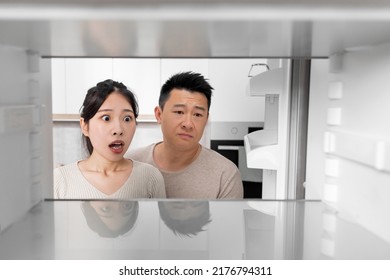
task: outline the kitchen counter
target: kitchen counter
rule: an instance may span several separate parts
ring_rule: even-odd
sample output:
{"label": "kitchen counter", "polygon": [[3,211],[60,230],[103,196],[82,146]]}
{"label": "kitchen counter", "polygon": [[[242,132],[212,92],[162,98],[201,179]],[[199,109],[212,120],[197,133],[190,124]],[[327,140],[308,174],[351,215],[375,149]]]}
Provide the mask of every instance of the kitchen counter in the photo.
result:
{"label": "kitchen counter", "polygon": [[0,233],[0,259],[172,259],[211,259],[215,260],[246,259],[390,259],[390,242],[377,236],[369,230],[343,217],[326,205],[318,201],[222,201],[141,200],[133,201],[43,201],[35,207],[22,219]]}

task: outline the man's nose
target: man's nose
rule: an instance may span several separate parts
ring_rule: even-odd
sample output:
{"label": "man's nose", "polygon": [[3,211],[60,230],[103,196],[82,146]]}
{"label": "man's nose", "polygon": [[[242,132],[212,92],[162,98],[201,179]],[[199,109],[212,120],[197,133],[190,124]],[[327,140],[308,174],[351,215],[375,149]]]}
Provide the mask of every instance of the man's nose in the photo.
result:
{"label": "man's nose", "polygon": [[188,129],[193,128],[194,124],[193,126],[192,115],[190,114],[186,114],[184,117],[182,124],[182,128],[186,128]]}

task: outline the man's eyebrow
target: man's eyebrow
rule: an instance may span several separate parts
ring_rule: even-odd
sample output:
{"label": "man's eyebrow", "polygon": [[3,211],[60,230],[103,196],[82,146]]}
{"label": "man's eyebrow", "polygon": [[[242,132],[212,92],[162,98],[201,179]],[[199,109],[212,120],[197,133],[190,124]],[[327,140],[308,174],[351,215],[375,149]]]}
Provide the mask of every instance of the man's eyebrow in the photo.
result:
{"label": "man's eyebrow", "polygon": [[202,106],[195,106],[195,108],[200,109],[198,110],[206,111],[206,108]]}
{"label": "man's eyebrow", "polygon": [[[187,106],[184,104],[176,104],[172,106],[175,108],[182,108]],[[203,111],[206,111],[206,108],[202,106],[195,106],[195,108]]]}
{"label": "man's eyebrow", "polygon": [[183,104],[174,104],[173,107],[185,107],[185,105]]}

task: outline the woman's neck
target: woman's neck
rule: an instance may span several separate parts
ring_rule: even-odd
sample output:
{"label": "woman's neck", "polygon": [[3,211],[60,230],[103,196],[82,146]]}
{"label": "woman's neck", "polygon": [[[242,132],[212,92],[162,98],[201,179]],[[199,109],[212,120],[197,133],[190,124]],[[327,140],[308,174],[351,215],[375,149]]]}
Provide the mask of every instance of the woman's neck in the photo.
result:
{"label": "woman's neck", "polygon": [[121,160],[117,161],[110,161],[100,156],[93,153],[89,158],[84,161],[84,166],[87,170],[101,173],[106,174],[113,173],[119,171],[121,171],[127,167],[129,161],[123,158]]}

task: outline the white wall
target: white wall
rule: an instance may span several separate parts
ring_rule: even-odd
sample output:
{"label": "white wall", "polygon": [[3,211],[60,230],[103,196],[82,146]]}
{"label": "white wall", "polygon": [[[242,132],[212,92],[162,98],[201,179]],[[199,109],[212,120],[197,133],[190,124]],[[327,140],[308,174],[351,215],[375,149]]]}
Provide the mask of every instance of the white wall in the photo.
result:
{"label": "white wall", "polygon": [[[70,121],[68,122],[54,122],[53,127],[53,152],[54,166],[57,166],[67,164],[86,158],[87,154],[81,139],[81,132],[79,122],[75,121]],[[131,150],[153,143],[157,142],[162,140],[162,134],[159,125],[155,122],[139,122],[137,125],[136,132],[129,148]]]}
{"label": "white wall", "polygon": [[252,64],[255,63],[266,63],[266,59],[252,59],[209,59],[209,77],[210,83],[214,89],[210,111],[210,120],[213,122],[251,122],[256,121],[263,122],[264,118],[265,98],[260,96],[249,96],[249,79],[248,74]]}
{"label": "white wall", "polygon": [[[0,86],[0,107],[19,106],[29,105],[30,111],[24,111],[18,115],[17,111],[12,111],[15,115],[10,119],[4,115],[0,115],[0,173],[0,226],[2,230],[21,217],[34,205],[47,195],[46,191],[52,184],[52,156],[51,133],[51,124],[46,122],[50,115],[46,108],[51,106],[50,102],[51,98],[47,80],[42,79],[43,73],[50,73],[50,66],[42,61],[37,53],[28,53],[25,49],[0,45],[0,75],[1,79]],[[15,128],[5,128],[12,122]]]}
{"label": "white wall", "polygon": [[[371,218],[380,213],[387,215],[386,221],[390,221],[390,112],[389,108],[390,100],[390,44],[385,44],[346,51],[339,55],[332,56],[330,60],[329,74],[322,77],[329,80],[326,89],[311,93],[313,97],[311,101],[316,103],[317,110],[312,106],[310,114],[314,121],[309,128],[309,137],[316,137],[320,142],[322,137],[324,146],[318,145],[316,153],[311,152],[308,156],[308,162],[317,165],[308,167],[307,174],[311,179],[308,191],[318,184],[322,190],[322,200],[339,210],[339,215],[364,226],[385,240],[390,241],[390,224]],[[321,170],[323,174],[316,180],[314,175]],[[312,196],[317,197],[321,189],[312,192]]]}
{"label": "white wall", "polygon": [[[209,148],[212,122],[260,122],[264,121],[264,97],[254,96],[249,96],[249,81],[248,74],[252,64],[267,61],[263,59],[137,59],[103,58],[99,59],[91,58],[86,59],[70,58],[51,58],[52,72],[53,114],[77,114],[84,98],[86,91],[97,82],[104,79],[111,78],[122,82],[134,91],[138,99],[140,110],[140,121],[130,149],[134,149],[163,139],[159,125],[155,122],[142,122],[142,115],[153,118],[154,108],[158,103],[158,98],[161,84],[173,74],[185,71],[193,71],[201,73],[207,78],[215,90],[211,101],[210,119],[200,143]],[[81,134],[77,120],[72,122],[55,122],[53,129],[54,157],[54,165],[66,164],[84,158],[86,154],[81,142]]]}

